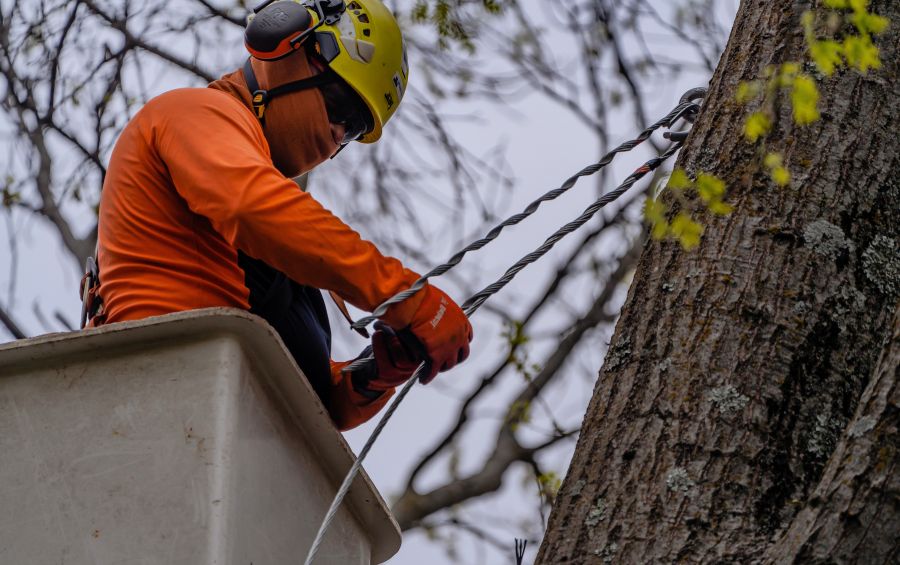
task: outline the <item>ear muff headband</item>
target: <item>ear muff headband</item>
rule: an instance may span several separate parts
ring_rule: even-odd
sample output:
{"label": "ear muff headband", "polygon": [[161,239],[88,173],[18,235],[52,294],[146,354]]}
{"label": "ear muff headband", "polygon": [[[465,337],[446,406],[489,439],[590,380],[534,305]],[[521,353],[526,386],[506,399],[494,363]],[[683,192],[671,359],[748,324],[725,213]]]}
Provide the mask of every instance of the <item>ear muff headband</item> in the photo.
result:
{"label": "ear muff headband", "polygon": [[245,31],[245,44],[249,52],[258,59],[269,60],[277,59],[287,55],[300,46],[301,41],[293,41],[301,37],[312,25],[312,18],[305,6],[292,2],[279,1],[264,7],[249,23]]}
{"label": "ear muff headband", "polygon": [[314,0],[303,4],[290,0],[267,0],[254,9],[254,16],[250,20],[245,31],[245,46],[254,57],[263,60],[275,60],[288,55],[300,47],[313,32],[322,25],[335,23],[347,9],[343,0]]}

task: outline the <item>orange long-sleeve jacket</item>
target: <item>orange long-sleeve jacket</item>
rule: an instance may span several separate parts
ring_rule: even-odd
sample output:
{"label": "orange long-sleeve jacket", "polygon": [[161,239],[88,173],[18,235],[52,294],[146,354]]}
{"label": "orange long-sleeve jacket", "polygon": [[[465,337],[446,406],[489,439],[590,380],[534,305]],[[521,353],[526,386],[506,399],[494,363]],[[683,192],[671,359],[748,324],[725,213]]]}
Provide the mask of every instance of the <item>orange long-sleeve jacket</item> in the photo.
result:
{"label": "orange long-sleeve jacket", "polygon": [[[104,302],[105,322],[116,322],[204,307],[225,306],[249,309],[248,292],[237,258],[238,249],[267,263],[299,283],[333,291],[357,307],[370,311],[395,293],[409,287],[419,276],[383,254],[273,167],[269,145],[255,116],[234,97],[219,90],[198,88],[174,90],[149,101],[124,130],[112,154],[101,198],[99,228],[100,296]],[[333,370],[331,416],[343,430],[369,419],[388,400],[389,393],[371,402],[354,391],[349,381]],[[383,319],[391,326],[404,327],[419,304],[415,298],[392,307]]]}

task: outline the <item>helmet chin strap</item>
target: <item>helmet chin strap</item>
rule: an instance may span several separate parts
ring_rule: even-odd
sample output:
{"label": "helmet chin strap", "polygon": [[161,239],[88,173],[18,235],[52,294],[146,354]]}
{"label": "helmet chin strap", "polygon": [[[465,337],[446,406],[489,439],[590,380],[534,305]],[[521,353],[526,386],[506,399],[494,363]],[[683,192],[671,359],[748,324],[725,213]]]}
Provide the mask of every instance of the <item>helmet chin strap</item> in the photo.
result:
{"label": "helmet chin strap", "polygon": [[253,70],[251,62],[252,58],[248,58],[243,67],[243,74],[251,95],[251,101],[254,113],[260,122],[264,124],[266,107],[270,101],[279,96],[336,82],[339,78],[335,72],[327,67],[320,73],[307,78],[295,81],[267,90],[261,88]]}

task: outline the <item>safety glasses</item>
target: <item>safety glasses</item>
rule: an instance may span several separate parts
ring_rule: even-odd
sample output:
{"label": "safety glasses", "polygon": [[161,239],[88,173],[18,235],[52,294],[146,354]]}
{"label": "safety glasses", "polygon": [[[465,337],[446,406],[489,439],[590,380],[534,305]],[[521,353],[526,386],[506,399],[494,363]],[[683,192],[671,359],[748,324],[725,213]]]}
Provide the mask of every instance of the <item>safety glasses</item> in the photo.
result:
{"label": "safety glasses", "polygon": [[324,99],[329,122],[343,126],[345,130],[342,145],[357,139],[372,129],[375,126],[370,112],[362,100],[345,81],[336,77],[336,80],[319,86]]}

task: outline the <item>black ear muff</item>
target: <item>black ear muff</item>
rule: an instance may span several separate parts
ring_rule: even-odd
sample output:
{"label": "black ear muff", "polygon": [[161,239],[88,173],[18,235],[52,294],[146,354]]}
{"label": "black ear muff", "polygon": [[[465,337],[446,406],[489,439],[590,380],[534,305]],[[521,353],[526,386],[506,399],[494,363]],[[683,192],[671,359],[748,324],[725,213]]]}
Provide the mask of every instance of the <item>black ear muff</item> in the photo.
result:
{"label": "black ear muff", "polygon": [[296,41],[312,26],[312,18],[306,7],[293,1],[276,1],[263,7],[249,23],[245,31],[245,46],[254,57],[264,60],[272,60],[284,57],[300,47],[302,41]]}

